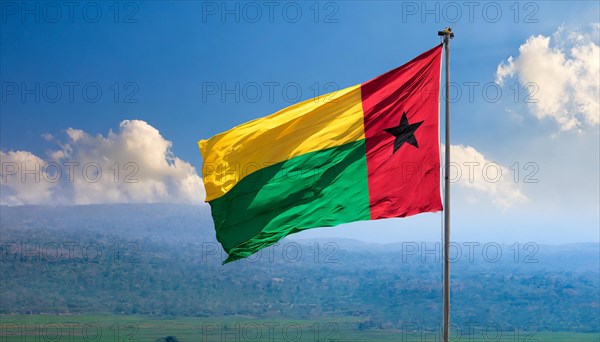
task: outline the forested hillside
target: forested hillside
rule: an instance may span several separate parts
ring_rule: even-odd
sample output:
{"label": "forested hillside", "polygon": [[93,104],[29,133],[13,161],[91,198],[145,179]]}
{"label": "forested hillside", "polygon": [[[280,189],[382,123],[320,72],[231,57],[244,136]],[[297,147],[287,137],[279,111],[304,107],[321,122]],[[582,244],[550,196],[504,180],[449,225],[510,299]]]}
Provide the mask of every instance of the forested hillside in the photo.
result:
{"label": "forested hillside", "polygon": [[[150,205],[104,205],[61,207],[39,206],[2,207],[0,227],[1,255],[0,314],[59,314],[96,313],[207,317],[239,316],[265,318],[315,319],[340,316],[360,318],[359,329],[377,329],[395,327],[411,322],[433,325],[439,323],[441,304],[441,263],[438,255],[423,253],[423,247],[436,245],[416,243],[377,245],[348,240],[287,240],[248,260],[221,265],[225,257],[215,239],[208,207],[154,204]],[[468,246],[462,245],[462,257],[455,256],[452,271],[452,319],[454,323],[484,325],[493,322],[505,329],[515,326],[534,326],[539,330],[593,332],[599,331],[600,273],[598,243],[559,246],[517,245],[499,245],[502,256],[497,258],[495,243],[482,254],[486,241],[472,248],[475,253],[467,256]]]}

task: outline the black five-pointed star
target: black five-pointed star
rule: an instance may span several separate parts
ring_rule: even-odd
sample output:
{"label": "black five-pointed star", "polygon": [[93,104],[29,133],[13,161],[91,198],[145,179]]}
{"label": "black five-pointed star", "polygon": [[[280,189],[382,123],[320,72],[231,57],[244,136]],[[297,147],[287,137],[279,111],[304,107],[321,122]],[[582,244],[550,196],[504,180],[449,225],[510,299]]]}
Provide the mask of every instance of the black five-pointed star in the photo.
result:
{"label": "black five-pointed star", "polygon": [[389,128],[385,129],[386,132],[391,134],[395,136],[394,147],[394,153],[406,142],[418,148],[418,143],[414,135],[415,132],[423,122],[423,121],[411,124],[410,125],[406,116],[406,112],[404,112],[401,118],[399,126]]}

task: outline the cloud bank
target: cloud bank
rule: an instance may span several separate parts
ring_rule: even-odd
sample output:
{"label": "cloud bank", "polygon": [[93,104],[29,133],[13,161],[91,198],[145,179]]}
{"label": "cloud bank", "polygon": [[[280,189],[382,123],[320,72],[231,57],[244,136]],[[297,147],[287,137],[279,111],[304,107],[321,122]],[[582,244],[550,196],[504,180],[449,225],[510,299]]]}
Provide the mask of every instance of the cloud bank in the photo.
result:
{"label": "cloud bank", "polygon": [[519,49],[519,55],[515,57],[511,56],[505,61],[498,65],[496,76],[497,82],[501,84],[508,78],[518,77],[525,87],[531,82],[529,110],[539,119],[549,118],[555,121],[563,131],[572,130],[580,130],[588,126],[597,126],[600,122],[600,48],[598,44],[598,39],[600,32],[600,24],[591,24],[591,31],[586,33],[574,31],[567,31],[562,25],[551,37],[541,35],[531,36]]}
{"label": "cloud bank", "polygon": [[523,203],[528,200],[521,190],[518,184],[514,181],[514,177],[508,168],[488,159],[481,153],[471,146],[455,145],[451,145],[450,150],[451,170],[450,175],[451,182],[468,191],[468,201],[477,202],[484,200],[489,201],[498,207],[505,209],[515,204]]}
{"label": "cloud bank", "polygon": [[0,171],[0,203],[10,205],[33,204],[81,204],[104,203],[147,203],[160,202],[183,203],[202,203],[205,197],[202,181],[195,169],[191,164],[174,156],[171,151],[172,143],[164,138],[159,131],[144,121],[136,120],[126,120],[121,123],[118,132],[109,131],[106,136],[100,135],[93,136],[81,130],[70,128],[66,130],[66,141],[62,141],[48,134],[43,135],[46,140],[57,145],[56,149],[48,151],[48,157],[43,159],[27,151],[18,151],[0,152],[0,156],[2,167]]}
{"label": "cloud bank", "polygon": [[[109,131],[107,135],[91,135],[79,129],[67,128],[65,139],[61,140],[49,134],[44,134],[43,138],[57,148],[49,150],[45,159],[26,151],[0,152],[0,203],[9,205],[38,204],[156,203],[203,203],[205,196],[203,184],[195,168],[189,163],[174,156],[171,151],[172,143],[164,138],[159,131],[144,121],[127,119],[120,124],[118,132]],[[451,145],[452,168],[451,179],[457,186],[466,190],[470,200],[487,201],[499,207],[505,208],[527,199],[514,182],[507,168],[491,161],[473,147]]]}

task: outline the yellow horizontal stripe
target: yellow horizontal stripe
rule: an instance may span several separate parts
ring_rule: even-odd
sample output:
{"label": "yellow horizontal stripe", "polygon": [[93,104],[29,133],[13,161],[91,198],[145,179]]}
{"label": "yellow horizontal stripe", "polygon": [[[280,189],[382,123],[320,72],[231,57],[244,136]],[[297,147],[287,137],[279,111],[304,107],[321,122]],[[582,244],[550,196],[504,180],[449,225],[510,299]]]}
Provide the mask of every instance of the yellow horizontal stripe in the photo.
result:
{"label": "yellow horizontal stripe", "polygon": [[221,197],[235,186],[242,178],[255,171],[306,153],[333,147],[359,140],[364,138],[363,115],[360,84],[299,103],[283,109],[271,115],[248,122],[206,140],[197,142],[204,160],[203,175],[206,191],[206,202]]}

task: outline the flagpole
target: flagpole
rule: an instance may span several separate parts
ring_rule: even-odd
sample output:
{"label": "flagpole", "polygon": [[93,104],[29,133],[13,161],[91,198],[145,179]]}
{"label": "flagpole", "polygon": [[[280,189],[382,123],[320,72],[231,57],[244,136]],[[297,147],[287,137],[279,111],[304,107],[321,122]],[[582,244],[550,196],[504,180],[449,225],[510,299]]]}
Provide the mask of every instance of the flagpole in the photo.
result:
{"label": "flagpole", "polygon": [[445,50],[445,142],[445,150],[444,183],[445,192],[444,193],[444,237],[443,246],[444,250],[443,254],[444,258],[443,289],[443,325],[442,336],[444,342],[448,342],[449,338],[450,306],[450,265],[449,261],[450,223],[450,140],[450,111],[449,90],[450,80],[449,63],[450,58],[449,53],[449,41],[455,36],[450,27],[438,32],[438,36],[443,36],[443,42]]}

